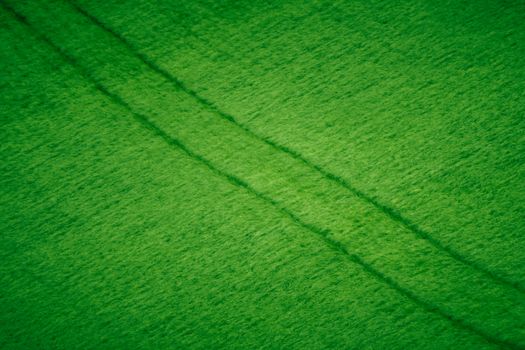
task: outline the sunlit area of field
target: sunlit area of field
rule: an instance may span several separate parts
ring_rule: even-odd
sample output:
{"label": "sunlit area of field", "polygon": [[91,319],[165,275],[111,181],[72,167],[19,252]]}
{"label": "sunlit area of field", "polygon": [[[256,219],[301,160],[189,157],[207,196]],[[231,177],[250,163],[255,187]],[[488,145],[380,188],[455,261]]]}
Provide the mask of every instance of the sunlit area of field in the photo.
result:
{"label": "sunlit area of field", "polygon": [[0,349],[525,349],[525,4],[521,1],[400,1],[286,0],[282,1],[140,0],[1,0],[0,5],[0,196]]}

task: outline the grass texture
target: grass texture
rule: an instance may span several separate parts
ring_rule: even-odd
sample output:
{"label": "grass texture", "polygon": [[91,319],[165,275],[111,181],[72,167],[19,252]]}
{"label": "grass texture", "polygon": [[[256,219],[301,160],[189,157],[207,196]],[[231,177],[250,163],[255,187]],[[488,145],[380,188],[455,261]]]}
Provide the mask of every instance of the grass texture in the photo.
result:
{"label": "grass texture", "polygon": [[250,1],[172,0],[148,1],[53,0],[39,1],[13,0],[0,2],[1,121],[0,349],[524,349],[525,337],[525,5],[519,1]]}

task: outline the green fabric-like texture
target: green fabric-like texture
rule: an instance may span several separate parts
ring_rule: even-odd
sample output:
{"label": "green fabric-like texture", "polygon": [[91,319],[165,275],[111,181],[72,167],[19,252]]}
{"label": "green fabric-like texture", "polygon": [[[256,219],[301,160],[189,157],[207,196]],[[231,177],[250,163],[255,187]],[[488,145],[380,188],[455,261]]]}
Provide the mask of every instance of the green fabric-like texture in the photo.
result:
{"label": "green fabric-like texture", "polygon": [[525,343],[525,4],[521,1],[291,1],[131,0],[110,2],[98,0],[0,1],[1,122],[0,303],[0,349],[524,349]]}

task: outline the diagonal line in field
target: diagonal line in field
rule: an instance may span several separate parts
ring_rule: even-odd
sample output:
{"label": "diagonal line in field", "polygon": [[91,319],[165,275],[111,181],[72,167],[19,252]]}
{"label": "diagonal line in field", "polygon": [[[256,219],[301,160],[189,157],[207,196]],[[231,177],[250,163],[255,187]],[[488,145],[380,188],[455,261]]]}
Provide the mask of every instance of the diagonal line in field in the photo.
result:
{"label": "diagonal line in field", "polygon": [[428,301],[424,300],[408,289],[404,288],[391,278],[385,275],[356,254],[349,252],[342,243],[330,237],[329,231],[304,222],[290,211],[271,198],[257,191],[244,181],[215,167],[210,161],[194,152],[177,139],[169,135],[146,116],[133,110],[130,105],[118,95],[111,92],[102,84],[97,81],[88,70],[78,63],[78,61],[65,50],[39,31],[22,15],[4,1],[0,1],[0,5],[15,17],[20,23],[24,24],[35,37],[48,45],[54,50],[69,64],[77,70],[84,79],[92,84],[97,90],[108,98],[114,103],[127,111],[137,122],[167,143],[170,146],[181,151],[189,157],[203,164],[216,175],[224,178],[234,185],[245,190],[259,199],[274,207],[300,227],[313,233],[333,250],[344,255],[352,262],[360,266],[364,271],[428,312],[433,313],[449,321],[455,326],[478,336],[488,342],[501,347],[512,349],[522,349],[522,347],[507,340],[500,339],[456,317]]}
{"label": "diagonal line in field", "polygon": [[198,94],[195,90],[190,88],[175,76],[158,65],[151,59],[134,46],[130,41],[71,0],[65,0],[80,13],[102,29],[120,41],[124,46],[147,66],[213,112],[217,115],[233,124],[255,139],[261,141],[279,151],[285,153],[316,171],[327,179],[336,183],[367,203],[373,206],[391,219],[405,227],[419,237],[425,240],[437,249],[447,254],[457,261],[476,270],[498,283],[515,289],[525,294],[525,288],[518,283],[509,280],[495,273],[486,267],[464,256],[454,249],[444,244],[427,231],[401,214],[398,210],[379,201],[370,195],[355,187],[346,180],[337,175],[310,161],[293,149],[279,144],[267,137],[256,133],[245,124],[238,121],[234,116],[223,111],[214,103]]}

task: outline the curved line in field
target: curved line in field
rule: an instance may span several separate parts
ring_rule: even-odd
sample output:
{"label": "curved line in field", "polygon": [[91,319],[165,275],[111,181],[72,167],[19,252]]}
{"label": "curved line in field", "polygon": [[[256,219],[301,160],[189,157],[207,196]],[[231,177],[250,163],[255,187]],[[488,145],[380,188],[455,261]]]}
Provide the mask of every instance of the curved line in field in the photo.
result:
{"label": "curved line in field", "polygon": [[159,66],[147,56],[141,52],[128,40],[71,0],[66,0],[70,5],[96,25],[116,38],[130,51],[142,61],[148,67],[205,106],[220,117],[230,122],[252,137],[267,144],[278,151],[283,152],[300,161],[312,169],[318,172],[326,178],[336,183],[350,192],[365,202],[373,206],[391,219],[399,223],[419,237],[425,240],[437,249],[447,254],[454,259],[478,271],[494,281],[525,293],[525,288],[518,283],[509,280],[496,274],[486,267],[464,256],[454,249],[444,244],[418,225],[402,215],[399,211],[380,202],[376,199],[355,187],[341,177],[330,172],[318,165],[308,160],[296,151],[273,141],[268,137],[260,135],[255,132],[244,124],[239,122],[234,116],[223,111],[212,102],[201,96],[194,90],[188,87],[179,79],[175,76]]}
{"label": "curved line in field", "polygon": [[244,181],[215,167],[212,163],[205,158],[195,153],[177,139],[168,134],[144,115],[136,112],[118,95],[111,92],[94,78],[88,70],[78,63],[76,59],[30,24],[26,18],[5,2],[1,0],[0,5],[13,15],[16,19],[27,27],[33,33],[35,37],[48,45],[58,53],[65,61],[76,69],[84,79],[92,84],[100,92],[116,104],[124,108],[136,121],[166,142],[170,146],[180,150],[190,158],[202,163],[213,173],[224,178],[234,185],[243,189],[257,198],[273,206],[299,226],[313,233],[328,245],[331,249],[344,255],[352,262],[362,267],[364,271],[372,276],[426,311],[437,315],[447,320],[457,327],[476,335],[493,344],[510,349],[524,349],[521,345],[515,344],[507,340],[500,339],[456,317],[433,304],[419,297],[411,291],[399,285],[396,281],[385,275],[357,255],[349,252],[342,243],[330,237],[329,231],[304,222],[293,213],[273,199],[257,191]]}

